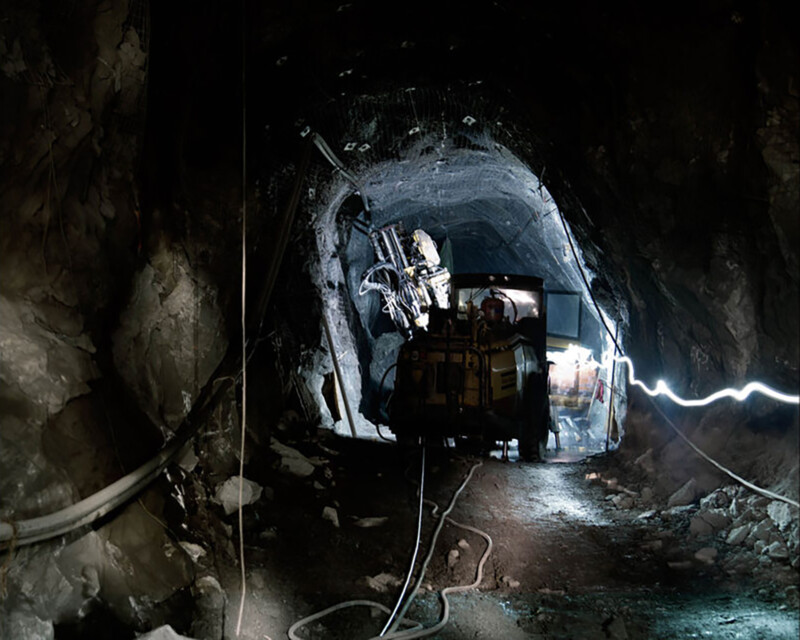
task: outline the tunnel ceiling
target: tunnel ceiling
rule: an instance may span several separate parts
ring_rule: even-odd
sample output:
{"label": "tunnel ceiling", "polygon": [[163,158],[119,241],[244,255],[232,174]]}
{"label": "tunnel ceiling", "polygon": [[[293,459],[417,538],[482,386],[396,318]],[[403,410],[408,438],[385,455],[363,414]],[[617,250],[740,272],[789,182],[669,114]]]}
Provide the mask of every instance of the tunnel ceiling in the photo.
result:
{"label": "tunnel ceiling", "polygon": [[442,138],[430,142],[434,152],[423,158],[407,152],[401,161],[387,161],[374,166],[365,176],[364,188],[373,209],[372,222],[376,228],[402,219],[407,229],[423,228],[441,243],[448,238],[452,244],[455,272],[481,272],[502,271],[543,277],[551,289],[581,290],[582,285],[579,274],[565,265],[563,250],[566,241],[552,196],[533,174],[506,149],[490,139],[482,150],[458,148]]}
{"label": "tunnel ceiling", "polygon": [[[367,220],[376,228],[401,222],[409,233],[418,228],[426,230],[452,258],[453,273],[501,273],[531,275],[543,278],[548,289],[583,292],[584,301],[580,341],[600,358],[605,343],[594,306],[583,283],[579,267],[554,199],[538,178],[512,152],[496,140],[507,135],[498,121],[486,117],[485,106],[468,95],[456,101],[457,92],[415,93],[415,98],[400,94],[400,102],[411,103],[406,120],[414,122],[414,127],[401,129],[385,114],[402,112],[394,102],[398,95],[386,95],[383,109],[371,108],[372,116],[359,132],[358,123],[343,134],[329,136],[342,157],[350,160],[349,177],[332,199],[316,195],[326,193],[324,178],[313,186],[304,205],[310,209],[316,237],[327,237],[319,246],[322,267],[316,278],[329,318],[351,318],[344,326],[334,323],[333,336],[343,354],[358,353],[358,358],[342,366],[351,399],[371,421],[381,421],[376,409],[385,372],[391,371],[401,341],[393,339],[394,328],[381,311],[380,295],[361,291],[362,276],[375,260],[372,246],[362,226]],[[378,128],[393,142],[395,159],[380,159],[382,149],[370,134]],[[344,196],[355,189],[363,193],[370,210],[365,212],[362,198]],[[421,119],[417,108],[437,115],[430,119]],[[330,295],[331,286],[344,291],[342,298]],[[358,316],[349,313],[349,305],[340,301],[349,298]],[[456,102],[456,108],[447,109],[447,101]]]}
{"label": "tunnel ceiling", "polygon": [[[421,155],[413,149],[404,153],[402,159],[383,161],[366,167],[358,178],[371,207],[370,220],[375,228],[402,221],[408,230],[423,228],[442,246],[447,239],[452,243],[455,272],[503,272],[542,276],[549,288],[579,291],[583,286],[571,255],[554,200],[542,183],[504,147],[488,139],[486,148],[480,150],[458,148],[445,137],[413,144],[434,151]],[[354,256],[362,272],[373,263],[372,250],[365,237],[356,244],[364,250],[363,256]],[[340,214],[339,223],[345,226],[352,225],[352,217]]]}

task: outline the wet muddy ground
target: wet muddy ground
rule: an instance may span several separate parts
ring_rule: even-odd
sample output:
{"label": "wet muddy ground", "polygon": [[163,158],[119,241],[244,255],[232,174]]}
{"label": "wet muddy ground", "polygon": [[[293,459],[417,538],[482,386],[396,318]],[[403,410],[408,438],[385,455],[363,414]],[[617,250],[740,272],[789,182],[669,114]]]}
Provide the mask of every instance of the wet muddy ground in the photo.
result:
{"label": "wet muddy ground", "polygon": [[[723,570],[724,549],[713,564],[683,560],[692,555],[684,534],[689,521],[640,518],[641,510],[615,509],[601,486],[586,481],[586,476],[603,461],[552,458],[539,464],[465,456],[454,450],[428,449],[425,496],[445,506],[473,463],[482,462],[454,508],[452,519],[484,530],[495,541],[479,590],[450,596],[452,611],[450,622],[435,638],[797,638],[800,632],[795,571],[783,572],[779,581],[768,584]],[[266,468],[258,480],[272,488],[272,499],[246,508],[247,601],[241,637],[282,639],[294,621],[342,601],[363,598],[393,606],[411,556],[415,534],[420,451],[404,451],[388,443],[344,440],[327,437],[294,444],[308,456],[324,458],[312,476],[301,479]],[[436,592],[447,586],[471,583],[486,543],[477,535],[446,523],[419,593],[407,616],[430,626],[440,618],[440,601]],[[302,638],[367,638],[379,633],[386,616],[366,606],[338,612],[297,631]],[[235,533],[228,543],[218,545],[215,563],[228,598],[225,608],[225,637],[234,637],[239,595],[239,573],[232,556]],[[420,557],[427,552],[435,520],[426,507]],[[382,524],[363,528],[364,518],[388,518]],[[323,517],[326,506],[329,516],[335,509],[337,524]],[[235,526],[235,513],[226,519]]]}

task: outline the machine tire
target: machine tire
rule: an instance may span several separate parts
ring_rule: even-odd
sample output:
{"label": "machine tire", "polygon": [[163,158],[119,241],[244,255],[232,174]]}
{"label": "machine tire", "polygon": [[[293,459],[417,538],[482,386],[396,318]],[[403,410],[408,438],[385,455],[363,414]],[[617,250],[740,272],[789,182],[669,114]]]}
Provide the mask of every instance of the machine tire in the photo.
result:
{"label": "machine tire", "polygon": [[525,461],[545,461],[546,448],[549,437],[550,411],[548,394],[544,392],[544,398],[537,394],[538,401],[532,408],[533,418],[523,427],[518,438],[520,458]]}
{"label": "machine tire", "polygon": [[520,434],[518,441],[518,448],[520,459],[528,462],[539,461],[539,448],[533,433],[534,425],[528,425]]}
{"label": "machine tire", "polygon": [[543,461],[546,455],[546,451],[550,433],[550,418],[551,418],[549,402],[549,396],[546,396],[545,406],[542,419],[537,427],[539,436],[538,441],[539,458]]}

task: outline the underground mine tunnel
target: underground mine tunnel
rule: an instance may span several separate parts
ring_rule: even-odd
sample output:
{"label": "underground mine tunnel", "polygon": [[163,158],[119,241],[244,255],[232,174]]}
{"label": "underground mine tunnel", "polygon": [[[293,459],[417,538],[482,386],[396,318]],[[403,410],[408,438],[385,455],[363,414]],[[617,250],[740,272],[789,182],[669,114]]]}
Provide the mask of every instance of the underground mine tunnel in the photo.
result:
{"label": "underground mine tunnel", "polygon": [[[0,318],[0,639],[122,638],[219,640],[223,638],[796,638],[800,630],[798,561],[798,235],[798,46],[795,10],[765,2],[718,1],[644,9],[640,4],[485,2],[460,3],[180,2],[8,2],[0,27],[2,208]],[[745,397],[695,402],[755,382],[768,386]],[[680,401],[646,392],[668,388]]]}

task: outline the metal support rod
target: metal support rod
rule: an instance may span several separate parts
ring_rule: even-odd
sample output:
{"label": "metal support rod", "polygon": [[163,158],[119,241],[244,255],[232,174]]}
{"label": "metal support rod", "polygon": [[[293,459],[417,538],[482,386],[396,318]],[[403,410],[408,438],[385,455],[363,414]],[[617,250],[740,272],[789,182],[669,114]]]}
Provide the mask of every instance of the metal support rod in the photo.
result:
{"label": "metal support rod", "polygon": [[328,343],[334,367],[335,374],[337,378],[344,403],[346,413],[348,418],[351,435],[355,438],[357,435],[354,421],[349,402],[347,393],[345,389],[344,382],[338,358],[336,352],[332,335],[326,313],[323,310],[322,317],[323,325]]}
{"label": "metal support rod", "polygon": [[618,339],[619,325],[619,321],[618,320],[615,327],[614,345],[614,358],[612,362],[612,369],[609,398],[609,404],[607,420],[606,434],[605,451],[608,452],[609,448],[609,441],[613,415],[614,411],[615,374]]}
{"label": "metal support rod", "polygon": [[598,371],[589,406],[586,417],[588,422],[594,404],[598,389],[599,384],[601,381],[601,376],[599,371]]}

